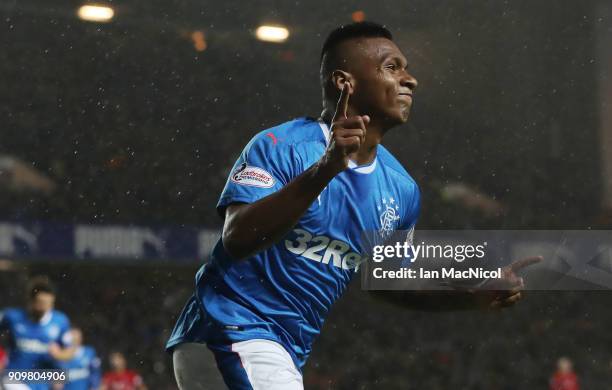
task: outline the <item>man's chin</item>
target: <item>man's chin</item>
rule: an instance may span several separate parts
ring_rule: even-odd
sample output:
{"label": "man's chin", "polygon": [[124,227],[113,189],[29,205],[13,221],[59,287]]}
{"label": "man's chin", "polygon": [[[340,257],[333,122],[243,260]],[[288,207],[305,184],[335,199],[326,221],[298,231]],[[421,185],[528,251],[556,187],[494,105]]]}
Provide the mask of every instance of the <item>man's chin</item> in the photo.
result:
{"label": "man's chin", "polygon": [[384,128],[389,129],[401,125],[407,122],[409,118],[410,110],[401,110],[397,112],[387,113],[384,118],[385,118],[384,123],[385,123]]}
{"label": "man's chin", "polygon": [[408,121],[411,111],[411,105],[407,105],[409,106],[402,107],[400,113],[401,111],[401,115],[403,123],[405,123]]}
{"label": "man's chin", "polygon": [[401,125],[407,122],[409,118],[410,114],[410,110],[409,109],[407,110],[403,110],[397,115],[392,116],[391,118],[393,122],[393,126],[396,126]]}

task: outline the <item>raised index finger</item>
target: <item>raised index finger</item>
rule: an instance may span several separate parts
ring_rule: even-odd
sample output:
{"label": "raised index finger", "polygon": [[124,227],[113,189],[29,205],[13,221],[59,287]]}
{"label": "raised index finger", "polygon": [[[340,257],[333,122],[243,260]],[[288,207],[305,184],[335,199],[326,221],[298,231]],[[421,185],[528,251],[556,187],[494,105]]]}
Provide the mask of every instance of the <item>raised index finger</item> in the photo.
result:
{"label": "raised index finger", "polygon": [[539,263],[543,260],[542,256],[531,256],[533,257],[529,257],[519,260],[518,260],[510,264],[510,269],[514,272],[533,264]]}
{"label": "raised index finger", "polygon": [[348,103],[349,97],[349,87],[347,82],[345,82],[341,91],[339,99],[337,103],[336,111],[333,118],[334,122],[339,119],[343,118],[347,118]]}

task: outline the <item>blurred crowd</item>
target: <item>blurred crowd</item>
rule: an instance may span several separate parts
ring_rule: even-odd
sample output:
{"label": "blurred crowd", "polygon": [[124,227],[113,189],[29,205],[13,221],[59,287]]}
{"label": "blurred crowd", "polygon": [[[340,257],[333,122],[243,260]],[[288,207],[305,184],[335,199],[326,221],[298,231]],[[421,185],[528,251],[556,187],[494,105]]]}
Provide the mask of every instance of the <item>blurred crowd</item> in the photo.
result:
{"label": "blurred crowd", "polygon": [[[3,119],[0,157],[26,164],[51,181],[46,191],[0,191],[0,219],[79,221],[83,223],[156,223],[219,226],[214,207],[228,172],[243,147],[254,133],[301,115],[318,116],[321,109],[318,62],[322,36],[347,17],[338,20],[321,18],[316,12],[303,13],[295,22],[296,35],[285,45],[271,45],[254,40],[247,30],[218,23],[202,26],[207,44],[205,52],[194,50],[191,18],[199,13],[187,4],[171,4],[172,12],[161,17],[155,7],[144,6],[151,18],[103,25],[87,24],[68,18],[56,18],[5,8],[0,13],[9,30],[0,37],[0,84],[0,115]],[[583,227],[596,225],[602,212],[599,124],[595,25],[599,22],[585,16],[595,11],[598,1],[584,1],[571,10],[544,4],[482,4],[468,10],[452,6],[453,2],[422,2],[418,14],[390,12],[380,19],[392,29],[419,81],[411,121],[387,135],[385,143],[420,184],[424,196],[420,226],[436,228],[471,227]],[[256,15],[260,6],[241,3],[207,7],[205,20],[223,20],[223,15]],[[458,185],[482,196],[480,202],[454,196]],[[295,12],[292,6],[278,3],[279,12]],[[0,164],[0,184],[6,171]],[[440,24],[439,14],[448,15]]]}
{"label": "blurred crowd", "polygon": [[[145,384],[151,389],[174,389],[171,363],[163,348],[169,329],[191,289],[193,270],[169,267],[161,270],[142,267],[121,267],[55,266],[45,265],[41,268],[56,281],[58,288],[56,308],[67,315],[72,325],[81,328],[85,345],[94,347],[102,361],[103,371],[112,372],[116,366],[127,366],[141,373]],[[29,278],[21,272],[0,272],[0,309],[8,307],[26,307],[27,303],[25,293]],[[121,364],[117,355],[126,356],[126,364]]]}
{"label": "blurred crowd", "polygon": [[582,389],[607,389],[612,378],[612,356],[609,351],[612,335],[608,330],[609,315],[606,308],[609,304],[610,294],[602,292],[528,292],[523,300],[513,308],[494,312],[473,311],[441,313],[405,311],[373,302],[355,286],[333,311],[320,340],[314,345],[314,352],[306,368],[305,380],[317,389],[450,389],[483,390],[540,389],[576,389],[572,387],[552,387],[551,380],[560,356],[572,357]]}
{"label": "blurred crowd", "polygon": [[[609,300],[611,294],[604,292],[529,292],[516,307],[501,311],[485,312],[472,311],[441,313],[407,311],[373,301],[359,288],[358,281],[335,306],[305,368],[305,383],[307,389],[432,389],[492,390],[541,389],[567,390],[563,387],[552,387],[559,357],[566,356],[572,360],[582,389],[607,389],[612,377],[612,366]],[[103,370],[110,370],[109,354],[120,350],[127,359],[127,365],[140,373],[149,389],[175,389],[170,358],[163,350],[164,343],[185,300],[191,294],[193,270],[166,265],[155,269],[137,266],[131,267],[58,265],[31,265],[28,270],[0,273],[0,307],[14,306],[23,300],[20,292],[29,272],[46,272],[56,280],[59,288],[57,308],[65,312],[72,322],[83,329],[86,344],[94,346],[103,360]],[[567,372],[566,363],[560,363],[560,372]]]}

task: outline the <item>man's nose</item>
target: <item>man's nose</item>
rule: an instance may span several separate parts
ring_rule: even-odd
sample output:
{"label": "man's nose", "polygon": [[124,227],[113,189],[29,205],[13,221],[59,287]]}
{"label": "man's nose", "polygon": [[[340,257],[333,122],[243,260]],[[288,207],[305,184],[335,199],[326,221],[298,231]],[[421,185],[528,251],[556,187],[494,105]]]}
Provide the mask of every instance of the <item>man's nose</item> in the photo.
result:
{"label": "man's nose", "polygon": [[411,90],[415,90],[418,85],[418,81],[409,73],[405,71],[404,70],[404,74],[400,81],[401,86],[410,88]]}

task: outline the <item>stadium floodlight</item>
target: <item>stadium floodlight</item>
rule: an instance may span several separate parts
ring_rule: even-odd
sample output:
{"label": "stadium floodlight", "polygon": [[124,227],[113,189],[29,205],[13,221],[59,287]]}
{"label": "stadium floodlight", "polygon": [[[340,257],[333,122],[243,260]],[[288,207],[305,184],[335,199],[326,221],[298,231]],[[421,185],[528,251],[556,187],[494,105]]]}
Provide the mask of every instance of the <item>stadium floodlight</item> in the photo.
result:
{"label": "stadium floodlight", "polygon": [[109,22],[113,18],[114,14],[113,8],[107,6],[95,5],[84,5],[79,8],[77,13],[79,18],[86,21],[97,22]]}
{"label": "stadium floodlight", "polygon": [[262,41],[280,43],[286,41],[289,36],[289,30],[285,27],[277,25],[262,25],[257,28],[256,33],[256,38]]}

